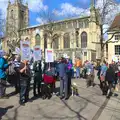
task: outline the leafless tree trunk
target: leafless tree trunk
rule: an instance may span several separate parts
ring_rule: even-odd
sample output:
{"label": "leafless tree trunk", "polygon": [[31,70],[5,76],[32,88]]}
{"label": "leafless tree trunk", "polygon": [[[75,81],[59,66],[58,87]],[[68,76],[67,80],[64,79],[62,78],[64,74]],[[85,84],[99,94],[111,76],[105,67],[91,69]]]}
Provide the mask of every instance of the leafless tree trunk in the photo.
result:
{"label": "leafless tree trunk", "polygon": [[[104,39],[104,35],[108,32],[108,28],[105,32],[104,30],[104,26],[106,25],[110,26],[116,14],[113,14],[119,12],[118,9],[118,5],[115,0],[100,0],[102,1],[96,0],[97,5],[96,6],[97,10],[96,8],[97,15],[96,16],[96,21],[92,21],[90,22],[95,22],[98,26],[100,30],[100,35],[99,40],[100,38],[100,43],[99,43],[101,47],[101,61],[105,60],[104,59],[104,51],[106,44],[110,43],[112,38],[113,38],[115,34],[119,33],[119,31],[120,29],[119,29],[113,33],[112,37],[106,40]],[[118,27],[117,25],[116,28]],[[102,3],[99,3],[100,2]]]}

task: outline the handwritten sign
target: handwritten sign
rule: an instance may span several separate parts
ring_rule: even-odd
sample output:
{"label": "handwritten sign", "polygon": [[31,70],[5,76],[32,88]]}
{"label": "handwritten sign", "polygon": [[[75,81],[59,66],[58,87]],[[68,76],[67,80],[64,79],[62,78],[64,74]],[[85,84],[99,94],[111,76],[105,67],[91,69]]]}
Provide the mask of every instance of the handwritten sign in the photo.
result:
{"label": "handwritten sign", "polygon": [[46,49],[45,52],[45,61],[48,62],[54,62],[53,50],[51,49]]}
{"label": "handwritten sign", "polygon": [[42,56],[40,47],[39,46],[35,46],[34,49],[33,54],[34,58],[34,62],[35,61],[41,60],[41,56]]}
{"label": "handwritten sign", "polygon": [[28,41],[21,41],[21,46],[20,44],[21,52],[21,60],[30,60],[30,42]]}

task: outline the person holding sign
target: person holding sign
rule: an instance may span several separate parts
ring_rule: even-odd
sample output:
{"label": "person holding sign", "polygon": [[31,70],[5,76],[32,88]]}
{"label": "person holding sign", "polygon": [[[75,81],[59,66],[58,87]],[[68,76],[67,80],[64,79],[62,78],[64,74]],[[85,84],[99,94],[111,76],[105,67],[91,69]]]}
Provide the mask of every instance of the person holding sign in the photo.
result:
{"label": "person holding sign", "polygon": [[40,95],[40,91],[42,78],[42,72],[41,65],[41,61],[36,61],[34,64],[33,68],[34,74],[34,82],[33,91],[34,97],[37,97],[36,91],[36,87],[39,95]]}
{"label": "person holding sign", "polygon": [[30,68],[28,63],[29,62],[25,60],[21,62],[19,70],[20,74],[20,99],[19,103],[22,105],[27,102],[29,98],[29,94],[30,80],[31,77],[30,72]]}

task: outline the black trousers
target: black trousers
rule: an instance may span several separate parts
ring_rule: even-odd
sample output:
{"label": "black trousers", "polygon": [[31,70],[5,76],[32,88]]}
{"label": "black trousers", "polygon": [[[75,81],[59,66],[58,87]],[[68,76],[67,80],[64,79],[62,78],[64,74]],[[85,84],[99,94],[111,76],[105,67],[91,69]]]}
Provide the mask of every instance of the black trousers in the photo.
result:
{"label": "black trousers", "polygon": [[71,92],[71,76],[68,76],[68,93],[70,96]]}
{"label": "black trousers", "polygon": [[20,102],[27,102],[29,98],[29,94],[30,84],[30,79],[28,80],[26,80],[22,79],[24,80],[20,80]]}
{"label": "black trousers", "polygon": [[15,86],[15,91],[17,94],[20,90],[20,78],[19,74],[15,74],[17,75],[8,75],[8,81],[11,85]]}
{"label": "black trousers", "polygon": [[36,80],[36,78],[34,78],[33,91],[34,97],[36,94],[36,88],[39,95],[41,92],[41,81]]}

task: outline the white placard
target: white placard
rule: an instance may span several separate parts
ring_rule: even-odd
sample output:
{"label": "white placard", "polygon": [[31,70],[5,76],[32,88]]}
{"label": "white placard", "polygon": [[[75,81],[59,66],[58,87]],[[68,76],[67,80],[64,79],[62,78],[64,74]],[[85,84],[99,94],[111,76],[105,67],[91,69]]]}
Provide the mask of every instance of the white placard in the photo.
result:
{"label": "white placard", "polygon": [[35,46],[33,51],[34,61],[42,60],[41,59],[41,55],[42,57],[40,46]]}
{"label": "white placard", "polygon": [[117,56],[113,56],[112,59],[114,62],[118,62],[118,57]]}
{"label": "white placard", "polygon": [[15,50],[15,52],[19,55],[20,55],[20,51],[21,53],[20,48],[16,47]]}
{"label": "white placard", "polygon": [[46,49],[45,52],[45,60],[47,63],[50,62],[54,62],[54,60],[53,49]]}
{"label": "white placard", "polygon": [[21,41],[20,47],[21,49],[21,60],[30,60],[30,52],[31,54],[30,49],[30,42],[28,41]]}

